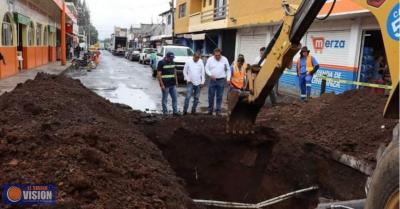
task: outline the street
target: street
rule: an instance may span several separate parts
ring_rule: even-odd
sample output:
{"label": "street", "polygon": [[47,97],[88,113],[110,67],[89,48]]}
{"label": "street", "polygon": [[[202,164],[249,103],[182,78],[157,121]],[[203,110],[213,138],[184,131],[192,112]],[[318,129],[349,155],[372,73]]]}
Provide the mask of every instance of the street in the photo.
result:
{"label": "street", "polygon": [[[114,103],[119,103],[127,105],[134,109],[148,112],[157,113],[161,113],[161,93],[158,82],[152,75],[151,67],[148,65],[144,65],[130,61],[122,57],[113,56],[110,52],[103,50],[101,56],[101,60],[97,68],[89,72],[82,70],[71,70],[66,74],[75,79],[79,79],[85,86],[101,96],[109,100]],[[208,104],[207,93],[207,88],[203,88],[200,97],[200,103],[198,109],[199,112],[206,112]],[[180,112],[182,112],[183,105],[186,92],[185,85],[181,83],[178,88],[178,107]],[[171,111],[171,100],[169,96],[168,103],[168,110]],[[192,99],[190,106],[191,108]]]}

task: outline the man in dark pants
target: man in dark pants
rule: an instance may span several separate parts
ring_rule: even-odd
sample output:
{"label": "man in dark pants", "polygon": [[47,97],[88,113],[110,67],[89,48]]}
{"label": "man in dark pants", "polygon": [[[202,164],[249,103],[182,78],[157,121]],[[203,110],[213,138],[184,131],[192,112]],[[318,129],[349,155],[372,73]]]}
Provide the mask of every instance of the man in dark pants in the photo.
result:
{"label": "man in dark pants", "polygon": [[170,94],[172,101],[173,115],[177,116],[178,114],[179,116],[177,105],[177,96],[176,85],[178,85],[178,83],[175,64],[173,60],[174,59],[174,55],[172,52],[168,52],[164,58],[165,59],[161,60],[158,64],[157,71],[157,78],[159,82],[162,92],[162,111],[165,116],[168,112],[167,106],[168,94]]}
{"label": "man in dark pants", "polygon": [[214,102],[216,96],[216,107],[215,111],[217,116],[221,115],[223,97],[224,89],[226,82],[230,83],[229,77],[230,69],[229,71],[230,66],[227,58],[221,55],[221,50],[217,48],[214,51],[214,55],[207,60],[207,63],[205,68],[206,74],[210,77],[208,95],[209,105],[208,110],[208,114],[212,115],[214,110]]}
{"label": "man in dark pants", "polygon": [[311,92],[312,80],[313,76],[317,71],[319,69],[319,65],[317,61],[314,57],[310,55],[310,50],[305,46],[306,47],[302,47],[300,54],[300,58],[297,63],[297,75],[298,75],[301,94],[301,100],[304,101],[308,100],[311,96]]}

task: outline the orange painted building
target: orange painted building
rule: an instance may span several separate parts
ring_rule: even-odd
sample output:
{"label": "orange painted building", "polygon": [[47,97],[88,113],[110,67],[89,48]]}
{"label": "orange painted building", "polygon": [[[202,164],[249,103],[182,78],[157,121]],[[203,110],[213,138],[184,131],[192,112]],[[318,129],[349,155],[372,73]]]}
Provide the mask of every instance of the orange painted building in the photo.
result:
{"label": "orange painted building", "polygon": [[64,0],[47,0],[43,1],[27,0],[18,0],[12,1],[4,0],[0,0],[0,18],[1,22],[0,27],[0,52],[4,60],[0,60],[0,79],[15,75],[21,70],[29,70],[52,62],[56,62],[57,54],[57,47],[59,47],[61,52],[61,64],[66,65],[66,35],[65,26],[67,22],[72,24],[77,22],[75,15],[65,5]]}

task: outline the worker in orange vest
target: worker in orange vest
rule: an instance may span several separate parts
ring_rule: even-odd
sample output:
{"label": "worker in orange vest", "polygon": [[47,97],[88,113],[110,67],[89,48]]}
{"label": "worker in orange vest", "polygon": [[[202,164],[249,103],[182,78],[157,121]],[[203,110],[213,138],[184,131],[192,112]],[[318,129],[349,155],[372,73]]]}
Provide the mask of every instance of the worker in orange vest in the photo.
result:
{"label": "worker in orange vest", "polygon": [[236,62],[234,62],[231,68],[230,79],[230,85],[233,90],[244,90],[246,87],[246,73],[248,68],[248,64],[246,62],[245,64],[245,59],[243,55],[240,54]]}
{"label": "worker in orange vest", "polygon": [[310,50],[305,46],[306,47],[302,47],[300,54],[300,58],[297,62],[297,74],[299,78],[299,82],[301,94],[301,100],[304,101],[310,98],[311,94],[311,89],[312,83],[311,83],[314,73],[319,69],[319,65],[317,61],[314,57],[310,55]]}

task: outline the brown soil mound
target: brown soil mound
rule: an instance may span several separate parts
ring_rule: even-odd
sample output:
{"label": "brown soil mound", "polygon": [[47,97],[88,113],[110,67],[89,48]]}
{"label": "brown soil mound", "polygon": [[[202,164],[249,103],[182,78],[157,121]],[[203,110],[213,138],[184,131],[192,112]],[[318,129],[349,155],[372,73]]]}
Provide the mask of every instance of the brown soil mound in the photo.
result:
{"label": "brown soil mound", "polygon": [[392,137],[392,129],[399,120],[386,119],[382,116],[387,97],[371,92],[370,89],[347,91],[340,95],[327,94],[320,98],[314,99],[307,103],[297,103],[275,107],[271,109],[265,109],[261,112],[257,123],[270,127],[288,138],[304,141],[332,150],[337,150],[374,164],[377,151],[380,146],[387,145]]}
{"label": "brown soil mound", "polygon": [[136,130],[127,117],[125,112],[85,88],[80,82],[61,76],[52,76],[44,74],[39,74],[36,78],[18,86],[15,90],[0,97],[0,155],[2,163],[0,169],[0,183],[53,183],[57,185],[57,208],[188,208],[190,201],[184,189],[157,147]]}

